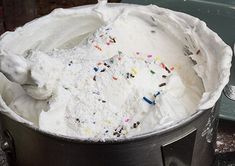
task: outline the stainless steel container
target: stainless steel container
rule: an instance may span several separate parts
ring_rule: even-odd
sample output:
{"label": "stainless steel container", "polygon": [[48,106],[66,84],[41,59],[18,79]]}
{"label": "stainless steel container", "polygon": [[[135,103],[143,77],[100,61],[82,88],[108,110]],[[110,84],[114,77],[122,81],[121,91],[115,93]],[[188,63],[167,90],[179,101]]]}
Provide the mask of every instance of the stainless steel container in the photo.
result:
{"label": "stainless steel container", "polygon": [[79,166],[77,165],[86,166],[209,166],[213,163],[214,149],[218,119],[218,114],[219,100],[215,106],[216,107],[206,110],[199,110],[198,112],[174,126],[164,129],[160,131],[156,131],[128,139],[115,141],[101,142],[83,141],[76,139],[60,137],[46,133],[28,125],[17,122],[3,113],[0,113],[0,117],[3,129],[3,134],[5,142],[3,142],[2,147],[7,153],[11,165],[20,166]]}

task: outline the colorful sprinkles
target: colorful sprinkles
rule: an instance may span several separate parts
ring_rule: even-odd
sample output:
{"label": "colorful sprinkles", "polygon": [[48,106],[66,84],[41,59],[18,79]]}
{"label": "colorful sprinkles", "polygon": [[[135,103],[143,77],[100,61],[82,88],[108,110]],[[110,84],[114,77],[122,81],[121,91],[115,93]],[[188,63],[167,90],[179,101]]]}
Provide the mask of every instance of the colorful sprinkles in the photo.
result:
{"label": "colorful sprinkles", "polygon": [[130,75],[133,79],[135,77],[132,73]]}
{"label": "colorful sprinkles", "polygon": [[80,119],[78,118],[76,118],[76,122],[80,123]]}
{"label": "colorful sprinkles", "polygon": [[129,122],[129,120],[131,119],[127,118],[123,121],[125,122]]}
{"label": "colorful sprinkles", "polygon": [[96,73],[99,69],[96,67],[93,68]]}
{"label": "colorful sprinkles", "polygon": [[[166,64],[160,62],[160,56],[153,54],[144,54],[137,51],[138,52],[133,52],[134,56],[139,58],[145,60],[145,62],[149,67],[148,69],[149,75],[154,75],[151,77],[155,78],[159,74],[157,70],[151,66],[149,65],[155,64],[160,65],[161,68],[167,72],[168,73],[164,72],[165,75],[159,76],[165,79],[169,76],[171,72],[175,70],[175,67],[177,70],[177,66],[169,66],[169,69]],[[109,70],[112,69],[113,65],[119,64],[122,59],[123,55],[123,52],[119,50],[115,55],[116,58],[110,58],[109,60],[105,61],[98,62],[93,69],[96,73],[92,73],[94,74],[93,79],[96,82],[98,77],[99,79],[99,74],[102,75],[101,73],[105,72],[106,70],[111,73],[110,76],[110,79],[119,83],[120,78],[119,76],[115,71],[112,73],[110,72],[113,72]],[[156,101],[158,96],[162,95],[162,90],[158,90],[150,94],[153,96],[149,97],[143,96],[143,101],[152,106],[156,105]],[[138,72],[139,72],[137,68],[135,68],[140,66],[138,66],[134,64],[133,67],[121,73],[126,79],[130,79],[135,78]],[[106,41],[102,42],[107,47],[117,42],[118,41],[115,37],[107,35],[109,33],[107,32],[105,33],[100,35],[99,37]],[[125,134],[126,133],[123,133],[128,131],[122,126],[118,126],[115,130],[115,131],[105,129],[104,134],[109,132],[115,136],[118,137]],[[136,120],[134,124],[133,121],[130,125],[130,128],[134,129],[138,127],[140,124],[140,122]],[[100,92],[93,92],[93,94],[98,95],[100,95],[96,100],[98,99],[99,102],[104,103],[109,102],[107,101],[102,99],[100,94]],[[184,52],[186,55],[190,55],[193,53],[189,50],[189,46],[185,46],[184,48]],[[132,118],[127,116],[122,119],[124,123],[130,123],[131,119]],[[98,45],[96,41],[95,41],[93,46],[97,49],[97,50],[102,51],[102,47]],[[163,83],[162,83],[157,86],[162,87],[167,86],[164,80]],[[156,31],[150,29],[151,34],[152,33],[156,33]],[[154,17],[151,17],[152,21],[156,21]],[[196,53],[197,54],[201,53],[199,49]],[[107,28],[106,31],[110,31],[110,28]],[[76,121],[80,122],[80,120],[75,119],[77,120]],[[70,61],[69,66],[72,64]],[[137,56],[137,55],[141,55],[142,56]],[[161,89],[163,88],[159,88],[157,89]],[[92,123],[95,124],[95,122]]]}
{"label": "colorful sprinkles", "polygon": [[171,72],[165,65],[165,69],[168,73],[172,73]]}
{"label": "colorful sprinkles", "polygon": [[100,51],[102,51],[102,48],[97,45],[95,45],[95,49],[96,48]]}
{"label": "colorful sprinkles", "polygon": [[165,69],[168,73],[172,73],[171,72],[168,68],[164,63],[162,63],[160,64],[163,69]]}
{"label": "colorful sprinkles", "polygon": [[96,76],[95,77],[94,75],[93,80],[96,81]]}
{"label": "colorful sprinkles", "polygon": [[109,68],[110,68],[110,65],[106,64],[108,63],[103,63],[105,64],[103,65]]}
{"label": "colorful sprinkles", "polygon": [[194,52],[191,52],[189,47],[186,45],[184,47],[184,55],[187,56],[194,54],[192,53]]}
{"label": "colorful sprinkles", "polygon": [[118,80],[118,78],[113,76],[113,78],[112,76],[113,80]]}
{"label": "colorful sprinkles", "polygon": [[133,124],[133,128],[137,128],[140,124],[140,122],[138,120],[137,122]]}
{"label": "colorful sprinkles", "polygon": [[155,74],[155,71],[151,70],[150,71],[151,74]]}
{"label": "colorful sprinkles", "polygon": [[163,69],[165,69],[165,65],[166,64],[162,63],[160,64]]}
{"label": "colorful sprinkles", "polygon": [[70,61],[68,65],[71,66],[73,63],[73,61]]}
{"label": "colorful sprinkles", "polygon": [[155,59],[155,61],[159,61],[160,60],[160,56],[156,56]]}
{"label": "colorful sprinkles", "polygon": [[106,70],[107,69],[103,69],[99,72],[105,72]]}
{"label": "colorful sprinkles", "polygon": [[132,68],[131,70],[136,76],[137,72],[137,68]]}
{"label": "colorful sprinkles", "polygon": [[113,37],[109,36],[111,44],[112,43],[116,43],[116,39]]}
{"label": "colorful sprinkles", "polygon": [[160,87],[166,86],[166,83],[163,83],[159,84],[159,88]]}
{"label": "colorful sprinkles", "polygon": [[197,55],[200,54],[201,50],[200,52],[200,48],[196,53]]}
{"label": "colorful sprinkles", "polygon": [[158,92],[155,94],[154,93],[154,97],[156,97],[160,95],[162,93]]}
{"label": "colorful sprinkles", "polygon": [[151,105],[155,105],[156,104],[155,101],[151,101],[151,100],[144,96],[143,99],[144,101]]}

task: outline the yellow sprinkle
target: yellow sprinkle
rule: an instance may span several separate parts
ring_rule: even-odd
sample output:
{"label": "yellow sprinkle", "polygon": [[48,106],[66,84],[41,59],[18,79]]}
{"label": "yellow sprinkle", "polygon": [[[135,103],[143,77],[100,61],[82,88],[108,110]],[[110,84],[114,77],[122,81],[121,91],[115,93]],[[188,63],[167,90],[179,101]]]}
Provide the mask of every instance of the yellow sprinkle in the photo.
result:
{"label": "yellow sprinkle", "polygon": [[108,120],[103,121],[107,124],[111,124],[112,122],[109,120]]}
{"label": "yellow sprinkle", "polygon": [[128,133],[127,130],[122,130],[122,134],[127,134]]}
{"label": "yellow sprinkle", "polygon": [[134,75],[136,75],[138,71],[137,72],[137,68],[132,68],[131,71],[132,71]]}
{"label": "yellow sprinkle", "polygon": [[160,56],[156,56],[155,59],[155,61],[159,61],[160,60]]}

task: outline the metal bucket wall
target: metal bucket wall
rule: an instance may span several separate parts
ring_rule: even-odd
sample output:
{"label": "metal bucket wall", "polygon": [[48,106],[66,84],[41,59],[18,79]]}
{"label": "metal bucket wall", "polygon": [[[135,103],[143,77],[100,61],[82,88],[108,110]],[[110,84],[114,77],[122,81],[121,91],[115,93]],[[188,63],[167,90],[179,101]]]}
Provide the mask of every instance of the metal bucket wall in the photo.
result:
{"label": "metal bucket wall", "polygon": [[4,148],[8,154],[12,166],[50,166],[54,165],[59,166],[75,166],[79,165],[86,166],[154,166],[168,166],[172,165],[189,166],[208,166],[212,164],[213,159],[217,125],[218,121],[218,104],[212,109],[202,111],[197,113],[185,121],[164,131],[152,133],[136,138],[126,140],[110,142],[94,142],[84,141],[59,137],[45,133],[29,126],[15,121],[4,114],[0,113],[0,121],[1,121],[5,137],[5,145],[9,145]]}

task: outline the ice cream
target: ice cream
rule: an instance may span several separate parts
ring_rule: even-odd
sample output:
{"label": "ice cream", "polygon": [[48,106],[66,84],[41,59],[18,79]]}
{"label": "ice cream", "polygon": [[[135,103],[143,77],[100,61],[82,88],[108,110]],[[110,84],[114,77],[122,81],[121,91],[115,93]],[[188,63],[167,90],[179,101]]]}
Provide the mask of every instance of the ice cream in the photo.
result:
{"label": "ice cream", "polygon": [[[231,57],[231,50],[223,43],[221,39],[208,29],[204,23],[193,17],[154,6],[118,5],[99,3],[98,5],[64,10],[60,9],[47,16],[28,24],[21,29],[16,30],[15,34],[4,35],[0,47],[2,51],[0,69],[8,79],[16,83],[7,83],[11,96],[6,102],[11,109],[20,116],[36,125],[43,130],[58,134],[86,139],[103,140],[130,137],[169,126],[193,114],[196,110],[212,107],[222,91],[222,86],[226,84],[228,80]],[[218,52],[214,55],[215,48],[213,44],[217,44],[217,49],[221,48],[224,57],[218,60]],[[21,38],[20,46],[10,50],[8,43],[13,44]],[[7,91],[1,95],[9,96]],[[210,43],[212,36],[215,41]],[[0,77],[6,80],[5,76]]]}

